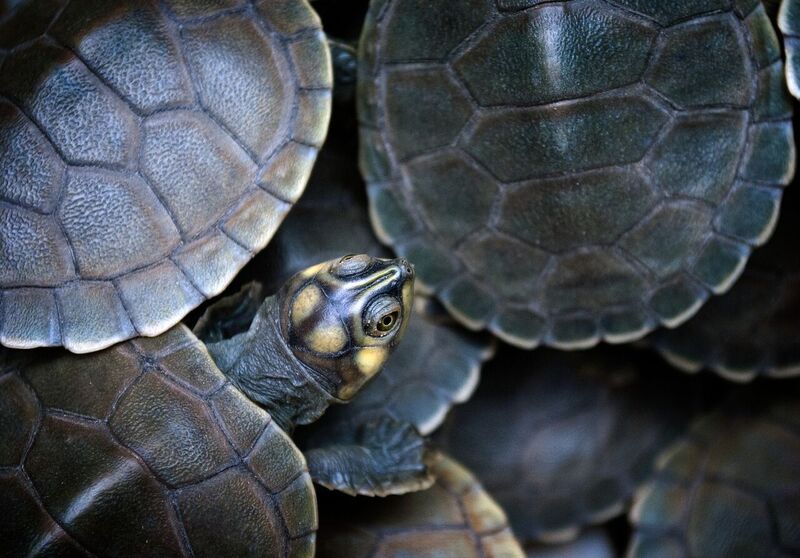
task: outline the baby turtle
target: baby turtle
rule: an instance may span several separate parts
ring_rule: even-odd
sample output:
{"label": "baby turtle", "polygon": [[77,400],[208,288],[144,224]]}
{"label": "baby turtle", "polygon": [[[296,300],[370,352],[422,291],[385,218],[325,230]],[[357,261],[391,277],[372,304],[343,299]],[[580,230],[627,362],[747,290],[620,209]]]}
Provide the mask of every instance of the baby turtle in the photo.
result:
{"label": "baby turtle", "polygon": [[326,130],[330,111],[331,61],[318,19],[305,0],[198,2],[184,0],[103,2],[99,0],[32,0],[0,24],[0,344],[20,348],[61,345],[74,352],[94,351],[135,336],[157,336],[206,299],[221,292],[244,264],[265,245],[302,192]]}
{"label": "baby turtle", "polygon": [[[470,401],[454,409],[438,440],[447,451],[474,472],[507,513],[515,534],[523,541],[565,542],[574,539],[582,528],[603,522],[621,513],[627,501],[651,473],[656,456],[685,428],[691,402],[687,382],[676,382],[675,374],[664,366],[664,376],[650,365],[651,359],[634,364],[629,351],[594,351],[584,354],[568,354],[549,351],[525,352],[516,350],[502,353],[485,368],[480,386]],[[647,369],[646,378],[637,371]]]}
{"label": "baby turtle", "polygon": [[771,240],[763,247],[756,250],[742,276],[728,293],[709,302],[687,323],[676,329],[655,332],[649,340],[668,361],[684,371],[693,372],[708,367],[727,379],[739,382],[749,381],[758,376],[781,378],[800,375],[800,253],[797,248],[797,242],[800,237],[800,193],[796,182],[787,192],[778,226]]}
{"label": "baby turtle", "polygon": [[637,496],[630,517],[636,531],[627,555],[631,558],[648,557],[701,557],[706,558],[795,556],[800,554],[800,404],[800,393],[795,385],[776,392],[754,394],[752,388],[738,394],[722,409],[697,421],[687,436],[663,455],[654,478]]}
{"label": "baby turtle", "polygon": [[401,557],[522,558],[524,554],[508,526],[505,514],[469,471],[448,457],[440,454],[436,456],[432,469],[438,481],[428,490],[377,500],[358,498],[346,502],[341,496],[321,498],[318,554],[319,558],[397,558]]}
{"label": "baby turtle", "polygon": [[[297,433],[296,440],[306,456],[315,483],[352,494],[382,495],[402,493],[429,486],[432,481],[427,465],[427,452],[423,438],[437,428],[453,405],[467,400],[477,384],[481,365],[492,353],[493,346],[487,336],[477,336],[452,325],[448,317],[443,324],[432,311],[415,311],[400,345],[377,377],[348,405],[329,410],[319,421]],[[252,284],[210,308],[198,322],[194,331],[201,339],[214,341],[234,335],[249,323],[262,300],[264,291],[271,292],[293,274],[312,263],[349,251],[388,256],[388,251],[375,238],[368,220],[366,198],[356,165],[357,152],[354,110],[346,104],[339,104],[341,90],[334,95],[338,110],[333,116],[328,142],[323,146],[305,192],[268,247],[243,270],[241,279],[254,279],[264,285]],[[347,452],[360,448],[365,466],[343,470],[338,461],[328,459],[332,450],[339,451],[343,448]]]}
{"label": "baby turtle", "polygon": [[[294,276],[278,293],[263,302],[248,331],[228,340],[204,345],[182,324],[154,338],[139,338],[90,355],[75,355],[59,350],[15,352],[0,373],[0,508],[15,511],[0,524],[3,552],[12,555],[169,556],[313,556],[317,515],[314,491],[304,458],[287,434],[294,426],[316,420],[331,403],[348,401],[378,370],[401,337],[412,305],[413,272],[406,261],[365,258],[357,269],[350,258],[317,265]],[[347,469],[347,454],[337,452],[341,469]]]}
{"label": "baby turtle", "polygon": [[602,1],[474,0],[456,5],[445,0],[372,0],[360,45],[359,115],[362,126],[361,166],[367,180],[374,226],[380,237],[416,264],[421,284],[436,294],[459,321],[472,329],[488,328],[504,340],[527,349],[542,343],[565,349],[588,347],[603,339],[618,343],[635,340],[659,325],[676,326],[692,316],[710,294],[725,292],[742,271],[752,246],[763,243],[769,235],[782,190],[793,176],[795,160],[790,98],[785,87],[779,41],[759,1]]}

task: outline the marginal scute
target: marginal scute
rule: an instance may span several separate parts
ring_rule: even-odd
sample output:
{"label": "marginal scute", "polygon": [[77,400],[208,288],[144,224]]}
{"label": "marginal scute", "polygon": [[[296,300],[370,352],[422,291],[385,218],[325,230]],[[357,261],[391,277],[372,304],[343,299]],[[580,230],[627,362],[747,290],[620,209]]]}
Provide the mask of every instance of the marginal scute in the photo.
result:
{"label": "marginal scute", "polygon": [[176,346],[168,347],[165,354],[159,358],[159,363],[166,373],[190,386],[194,390],[206,395],[216,391],[226,382],[226,377],[217,367],[204,345],[200,342],[181,325],[171,331],[179,330],[185,339]]}
{"label": "marginal scute", "polygon": [[251,253],[222,232],[215,229],[211,234],[196,240],[183,248],[175,255],[174,260],[192,282],[205,297],[210,298],[222,292],[230,281],[230,275],[233,270],[241,269],[251,259]]}
{"label": "marginal scute", "polygon": [[256,190],[242,200],[238,207],[234,209],[221,226],[222,230],[237,242],[253,252],[262,249],[272,237],[291,207],[288,203],[280,200],[262,190]]}
{"label": "marginal scute", "polygon": [[795,173],[796,148],[793,135],[793,128],[790,121],[778,121],[751,125],[748,149],[742,173],[743,179],[779,185],[788,185]]}
{"label": "marginal scute", "polygon": [[302,537],[318,530],[318,515],[314,488],[309,473],[305,472],[299,476],[277,496],[279,509],[286,525],[290,538]]}
{"label": "marginal scute", "polygon": [[122,443],[136,451],[154,472],[158,476],[172,486],[194,483],[209,477],[230,465],[236,457],[205,403],[169,382],[155,371],[146,374],[133,385],[118,403],[109,423],[112,430]]}
{"label": "marginal scute", "polygon": [[295,0],[258,0],[255,4],[257,10],[263,14],[272,27],[282,34],[290,35],[309,28],[321,28],[321,23],[319,17],[314,12]]}
{"label": "marginal scute", "polygon": [[755,107],[757,120],[761,120],[790,117],[792,113],[791,97],[788,91],[784,74],[784,64],[779,61],[760,71],[756,103]]}
{"label": "marginal scute", "polygon": [[116,342],[135,336],[135,330],[116,290],[111,282],[95,282],[75,281],[66,284],[55,291],[60,314],[62,341],[63,345],[73,352],[80,353],[92,352],[106,347],[109,341]]}
{"label": "marginal scute", "polygon": [[495,303],[491,294],[485,291],[481,286],[471,279],[463,277],[456,280],[441,293],[441,298],[444,305],[453,312],[458,312],[465,324],[472,329],[479,329],[484,327],[495,308]]}
{"label": "marginal scute", "polygon": [[195,78],[201,103],[241,141],[260,162],[281,136],[281,127],[286,125],[291,110],[293,91],[290,71],[279,47],[255,22],[237,15],[224,17],[212,23],[186,27],[182,32],[187,60]]}
{"label": "marginal scute", "polygon": [[716,220],[716,226],[720,233],[730,236],[739,238],[753,245],[762,244],[771,234],[777,221],[780,204],[780,193],[774,189],[743,184],[732,192],[727,205]]}
{"label": "marginal scute", "polygon": [[182,63],[177,45],[171,39],[164,22],[151,3],[140,2],[131,7],[122,4],[116,11],[101,0],[70,1],[50,31],[57,39],[77,53],[106,83],[140,111],[146,112],[178,106],[192,102],[192,93],[188,75]]}
{"label": "marginal scute", "polygon": [[166,4],[175,15],[180,18],[185,18],[205,16],[210,16],[222,10],[233,8],[240,6],[244,3],[244,0],[165,0]]}
{"label": "marginal scute", "polygon": [[292,141],[283,145],[277,153],[272,156],[267,165],[259,174],[257,178],[258,182],[264,189],[273,194],[279,199],[291,202],[296,202],[302,194],[311,172],[317,153],[315,148]]}
{"label": "marginal scute", "polygon": [[4,292],[1,300],[0,312],[2,316],[0,323],[0,340],[3,345],[24,348],[31,348],[54,345],[59,343],[61,339],[58,311],[54,294],[51,289],[41,288],[20,288]]}
{"label": "marginal scute", "polygon": [[58,212],[58,216],[66,233],[82,278],[95,279],[113,278],[164,258],[179,244],[180,237],[169,215],[156,196],[142,180],[137,177],[101,171],[70,170]]}
{"label": "marginal scute", "polygon": [[161,264],[128,274],[120,278],[116,283],[120,296],[134,326],[139,334],[147,336],[157,335],[176,323],[189,311],[202,302],[203,298],[199,291],[189,282],[181,270],[169,259]]}
{"label": "marginal scute", "polygon": [[[26,460],[25,467],[46,509],[60,524],[65,526],[74,538],[93,554],[152,556],[177,556],[182,553],[180,537],[174,516],[163,489],[131,452],[115,443],[104,427],[71,419],[46,416]],[[148,545],[142,545],[141,541],[147,539]],[[138,533],[138,537],[131,537],[130,533]]]}
{"label": "marginal scute", "polygon": [[331,88],[333,84],[333,75],[329,49],[324,35],[320,29],[314,33],[290,42],[288,46],[289,55],[294,63],[296,70],[297,85],[301,88],[313,89],[322,88]]}
{"label": "marginal scute", "polygon": [[[511,16],[491,24],[474,45],[454,62],[454,66],[464,78],[470,90],[481,105],[535,105],[585,96],[637,82],[644,72],[651,47],[656,35],[656,29],[621,13],[614,15],[614,25],[607,25],[610,15],[598,9],[590,2],[570,2],[551,5]],[[569,61],[554,71],[554,60]]]}
{"label": "marginal scute", "polygon": [[220,219],[228,208],[242,196],[255,179],[255,166],[242,149],[206,116],[185,110],[157,114],[145,120],[142,144],[142,171],[174,219],[184,238],[191,238],[205,231],[209,225]]}

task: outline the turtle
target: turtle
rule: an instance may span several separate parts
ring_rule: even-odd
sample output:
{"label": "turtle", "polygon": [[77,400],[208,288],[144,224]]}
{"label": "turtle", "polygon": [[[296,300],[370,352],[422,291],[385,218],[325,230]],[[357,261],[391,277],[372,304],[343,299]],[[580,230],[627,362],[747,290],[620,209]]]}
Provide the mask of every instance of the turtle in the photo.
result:
{"label": "turtle", "polygon": [[637,488],[648,479],[657,455],[684,431],[700,395],[692,378],[681,378],[647,352],[606,348],[579,354],[543,349],[531,353],[521,349],[503,351],[483,369],[481,383],[470,401],[455,408],[435,440],[436,444],[472,471],[508,514],[514,533],[523,542],[565,543],[575,539],[583,528],[602,523],[622,513]]}
{"label": "turtle", "polygon": [[693,425],[689,433],[665,452],[651,481],[637,495],[629,516],[635,530],[627,555],[631,558],[657,556],[681,557],[698,556],[709,558],[736,556],[758,557],[775,556],[796,556],[800,551],[800,396],[797,383],[780,385],[779,391],[774,386],[739,389],[723,407],[699,418]]}
{"label": "turtle", "polygon": [[165,331],[203,301],[222,292],[240,268],[265,246],[304,188],[313,163],[326,134],[331,105],[331,59],[318,18],[305,0],[146,1],[29,0],[0,22],[0,308],[0,344],[17,349],[61,345],[76,353],[95,351],[136,336],[155,336]]}
{"label": "turtle", "polygon": [[782,378],[800,375],[800,257],[795,246],[800,233],[797,217],[800,213],[800,197],[795,184],[787,192],[776,230],[770,242],[756,251],[740,279],[728,293],[709,302],[689,321],[677,329],[656,331],[647,341],[667,360],[681,370],[695,372],[707,367],[727,379],[738,382],[746,382],[760,376]]}
{"label": "turtle", "polygon": [[321,558],[383,558],[396,557],[521,558],[525,555],[509,528],[503,511],[468,470],[447,455],[437,454],[432,466],[437,478],[436,483],[428,490],[377,500],[356,499],[348,502],[342,497],[320,498],[320,526],[317,555]]}
{"label": "turtle", "polygon": [[[452,323],[448,316],[429,301],[422,309],[417,305],[401,343],[378,376],[348,405],[329,410],[320,420],[296,433],[295,440],[304,453],[315,481],[325,487],[353,494],[372,495],[398,494],[425,488],[433,481],[427,465],[428,449],[423,439],[438,427],[451,407],[468,399],[477,386],[481,365],[493,355],[494,344],[488,336],[471,334]],[[364,185],[358,174],[354,100],[346,90],[336,89],[344,82],[336,65],[333,115],[328,139],[322,148],[304,194],[269,244],[241,273],[236,281],[247,282],[238,293],[221,300],[201,316],[193,330],[200,339],[214,341],[233,336],[250,322],[266,292],[272,292],[291,275],[313,263],[351,250],[388,258],[391,254],[376,238],[369,223]],[[368,466],[350,469],[356,476],[348,475],[333,460],[316,458],[341,447],[362,449]],[[347,74],[350,63],[340,69]]]}
{"label": "turtle", "polygon": [[372,0],[360,42],[358,94],[361,129],[360,165],[367,182],[373,226],[381,239],[417,265],[419,290],[435,294],[459,322],[471,329],[488,329],[504,341],[528,350],[541,344],[563,349],[587,348],[603,340],[616,344],[637,340],[660,325],[674,327],[687,320],[713,294],[725,292],[738,277],[752,248],[768,239],[784,186],[796,170],[791,98],[786,90],[780,43],[761,2],[754,0],[604,1],[474,0],[456,5],[445,0]]}
{"label": "turtle", "polygon": [[529,545],[523,545],[526,553],[526,558],[613,558],[617,556],[608,534],[600,529],[592,529],[583,533],[574,541],[558,545],[533,544]]}
{"label": "turtle", "polygon": [[[0,555],[172,556],[313,556],[317,523],[315,493],[303,456],[289,436],[294,426],[316,420],[330,404],[349,401],[374,374],[402,337],[412,304],[414,271],[405,260],[346,256],[302,270],[262,304],[249,329],[233,338],[205,345],[182,323],[153,338],[138,338],[83,356],[60,349],[5,352],[0,373],[0,507],[14,512],[0,524]],[[332,456],[345,471],[347,456],[341,450]]]}
{"label": "turtle", "polygon": [[796,0],[781,0],[778,15],[778,26],[783,36],[786,59],[786,79],[789,90],[795,98],[800,98],[800,1]]}

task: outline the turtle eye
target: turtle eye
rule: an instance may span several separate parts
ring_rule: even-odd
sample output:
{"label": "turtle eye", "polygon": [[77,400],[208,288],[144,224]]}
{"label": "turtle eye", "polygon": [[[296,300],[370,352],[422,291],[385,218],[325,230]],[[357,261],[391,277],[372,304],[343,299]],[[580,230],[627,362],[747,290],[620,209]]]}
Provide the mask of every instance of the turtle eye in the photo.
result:
{"label": "turtle eye", "polygon": [[390,333],[396,329],[401,320],[401,307],[399,302],[392,297],[383,296],[372,302],[367,308],[364,319],[364,329],[367,334],[373,337],[382,337]]}
{"label": "turtle eye", "polygon": [[332,271],[334,274],[340,277],[348,277],[363,272],[368,266],[370,262],[369,256],[363,255],[355,255],[351,254],[343,257],[333,266]]}

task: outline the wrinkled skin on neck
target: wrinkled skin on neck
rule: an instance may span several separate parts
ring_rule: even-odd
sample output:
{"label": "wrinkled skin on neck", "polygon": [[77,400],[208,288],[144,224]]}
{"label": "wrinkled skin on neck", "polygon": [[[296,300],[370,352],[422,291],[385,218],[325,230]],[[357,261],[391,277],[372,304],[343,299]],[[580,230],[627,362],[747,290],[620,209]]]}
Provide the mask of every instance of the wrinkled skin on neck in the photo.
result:
{"label": "wrinkled skin on neck", "polygon": [[310,423],[317,419],[331,403],[348,401],[379,371],[402,337],[411,314],[414,275],[412,267],[404,259],[387,260],[361,255],[347,255],[309,268],[295,275],[277,293],[263,302],[248,331],[232,338],[207,345],[216,363],[247,396],[268,410],[275,420],[289,432],[296,425]]}

